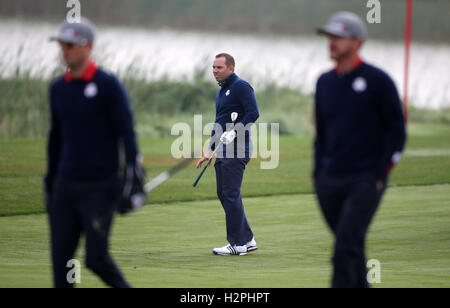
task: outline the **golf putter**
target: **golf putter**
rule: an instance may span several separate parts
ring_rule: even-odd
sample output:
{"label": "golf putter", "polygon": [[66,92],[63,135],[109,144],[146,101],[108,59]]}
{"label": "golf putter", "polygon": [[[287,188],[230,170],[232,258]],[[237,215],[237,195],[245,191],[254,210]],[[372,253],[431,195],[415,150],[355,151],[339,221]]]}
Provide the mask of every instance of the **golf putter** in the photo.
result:
{"label": "golf putter", "polygon": [[[211,156],[206,163],[205,167],[202,170],[197,178],[193,184],[193,187],[196,187],[202,176],[210,164],[213,157],[216,153],[220,146],[222,146],[222,140],[216,147],[214,151]],[[232,114],[231,112],[232,127],[226,132],[228,132],[234,129],[234,124],[238,116],[238,114],[237,112],[233,112]]]}

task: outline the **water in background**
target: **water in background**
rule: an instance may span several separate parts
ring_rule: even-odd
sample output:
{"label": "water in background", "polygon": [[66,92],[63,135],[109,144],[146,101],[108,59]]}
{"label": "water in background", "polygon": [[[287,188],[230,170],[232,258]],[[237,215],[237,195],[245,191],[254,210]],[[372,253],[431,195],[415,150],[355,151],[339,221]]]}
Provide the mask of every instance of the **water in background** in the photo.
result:
{"label": "water in background", "polygon": [[[236,58],[237,64],[236,71],[242,77],[248,80],[258,89],[272,83],[296,89],[306,93],[312,93],[318,76],[332,67],[332,62],[328,59],[326,39],[318,36],[303,37],[283,36],[270,36],[177,31],[119,27],[99,27],[97,33],[98,40],[95,47],[95,59],[101,65],[121,76],[133,76],[151,81],[165,77],[171,80],[192,80],[195,74],[204,70],[206,77],[214,81],[210,69],[214,56],[220,52],[228,52]],[[28,74],[33,77],[50,78],[61,65],[58,46],[48,40],[49,36],[58,33],[59,25],[44,23],[32,23],[14,20],[0,21],[0,78],[8,78],[23,74]],[[450,44],[425,44],[413,43],[411,49],[410,84],[409,90],[410,102],[414,106],[435,109],[450,107]],[[362,56],[366,61],[382,68],[392,76],[401,94],[403,90],[404,52],[403,42],[391,42],[373,41],[369,40],[362,49]]]}

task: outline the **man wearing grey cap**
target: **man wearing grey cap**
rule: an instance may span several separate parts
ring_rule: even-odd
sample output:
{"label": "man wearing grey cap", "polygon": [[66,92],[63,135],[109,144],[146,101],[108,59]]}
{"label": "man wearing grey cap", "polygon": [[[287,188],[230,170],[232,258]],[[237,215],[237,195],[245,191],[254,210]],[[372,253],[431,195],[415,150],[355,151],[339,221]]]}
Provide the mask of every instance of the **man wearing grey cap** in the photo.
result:
{"label": "man wearing grey cap", "polygon": [[321,75],[317,81],[315,99],[316,136],[314,146],[314,165],[313,178],[318,199],[323,215],[335,238],[332,283],[332,287],[368,287],[365,251],[366,234],[386,188],[389,172],[400,159],[406,138],[405,122],[398,93],[392,80],[385,72],[361,60],[359,51],[367,37],[366,25],[356,14],[348,12],[338,12],[333,15],[325,26],[318,29],[319,34],[327,35],[330,57],[336,64],[335,68]]}
{"label": "man wearing grey cap", "polygon": [[127,166],[139,166],[137,159],[138,149],[133,124],[131,108],[125,91],[117,78],[97,67],[91,58],[94,39],[94,26],[84,17],[80,23],[65,23],[57,36],[50,38],[59,43],[65,63],[68,68],[66,73],[52,82],[50,92],[51,125],[48,143],[48,168],[45,180],[45,188],[50,226],[54,283],[55,287],[72,287],[76,280],[69,278],[67,264],[74,256],[81,234],[85,233],[86,243],[86,266],[96,274],[108,285],[113,287],[126,288],[130,286],[126,281],[109,253],[109,236],[115,210],[119,207],[120,193],[120,182],[118,177],[119,157],[119,144],[123,144]]}

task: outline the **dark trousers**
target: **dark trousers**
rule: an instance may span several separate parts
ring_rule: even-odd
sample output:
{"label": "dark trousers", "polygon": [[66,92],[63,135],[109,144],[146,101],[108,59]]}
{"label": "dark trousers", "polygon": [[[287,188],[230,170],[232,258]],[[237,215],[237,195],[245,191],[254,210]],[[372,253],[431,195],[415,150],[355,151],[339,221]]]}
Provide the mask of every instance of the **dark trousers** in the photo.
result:
{"label": "dark trousers", "polygon": [[217,159],[215,164],[217,188],[217,194],[225,212],[226,216],[227,241],[232,245],[243,246],[253,238],[253,234],[246,217],[241,195],[241,187],[245,168],[250,159],[246,158],[242,159],[238,158],[224,158],[220,159]]}
{"label": "dark trousers", "polygon": [[332,259],[333,267],[332,287],[339,288],[364,288],[368,287],[365,248],[366,233],[377,209],[386,186],[383,182],[383,188],[378,191],[376,187],[376,178],[371,175],[363,174],[359,175],[335,177],[323,175],[316,178],[315,185],[319,203],[326,222],[332,231],[335,237],[334,255]]}
{"label": "dark trousers", "polygon": [[110,232],[114,214],[119,202],[120,190],[119,180],[115,179],[102,182],[76,182],[58,178],[54,184],[54,189],[48,209],[51,235],[51,254],[53,265],[54,284],[56,288],[74,287],[67,279],[67,273],[72,269],[67,267],[67,262],[74,258],[81,234],[85,233],[86,245],[86,266],[96,274],[109,286],[119,288],[125,288],[130,287],[111,257],[108,250]]}

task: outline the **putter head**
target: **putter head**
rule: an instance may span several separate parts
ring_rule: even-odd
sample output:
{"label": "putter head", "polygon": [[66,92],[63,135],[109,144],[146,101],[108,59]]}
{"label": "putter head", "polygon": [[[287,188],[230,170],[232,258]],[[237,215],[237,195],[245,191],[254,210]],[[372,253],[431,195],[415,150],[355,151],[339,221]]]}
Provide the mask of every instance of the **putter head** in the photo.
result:
{"label": "putter head", "polygon": [[235,122],[238,116],[238,113],[237,112],[233,112],[232,114],[231,112],[231,119],[233,123]]}

